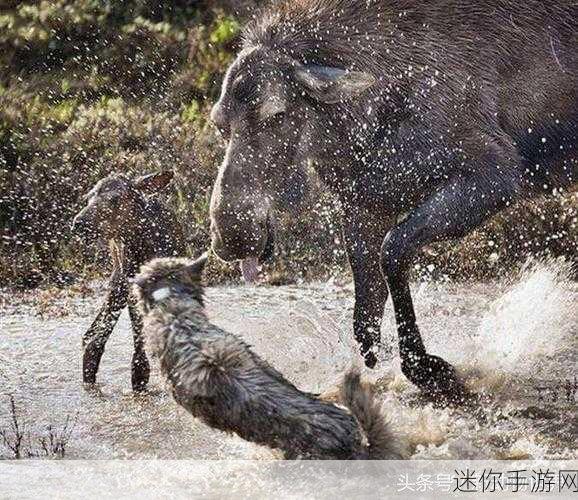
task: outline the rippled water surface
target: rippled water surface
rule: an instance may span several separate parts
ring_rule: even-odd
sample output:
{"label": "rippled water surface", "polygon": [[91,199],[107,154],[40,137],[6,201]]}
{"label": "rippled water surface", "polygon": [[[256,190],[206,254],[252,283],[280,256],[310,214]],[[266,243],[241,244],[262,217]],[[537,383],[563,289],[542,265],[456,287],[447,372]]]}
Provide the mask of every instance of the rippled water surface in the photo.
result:
{"label": "rippled water surface", "polygon": [[[578,458],[578,396],[568,397],[563,385],[578,375],[578,287],[565,279],[559,267],[542,265],[523,272],[519,277],[500,284],[418,284],[413,287],[421,326],[429,350],[456,364],[472,391],[485,395],[473,408],[437,408],[427,401],[400,375],[392,314],[388,306],[383,328],[385,347],[379,367],[366,375],[378,382],[384,410],[411,457],[452,459],[477,458]],[[99,374],[99,392],[86,392],[81,385],[81,335],[95,315],[102,295],[101,286],[82,294],[59,293],[25,298],[4,297],[0,320],[0,428],[9,424],[8,394],[14,395],[20,420],[28,428],[31,443],[44,434],[46,425],[60,426],[69,417],[78,418],[66,455],[75,458],[272,458],[269,451],[208,428],[175,405],[155,373],[149,394],[134,396],[130,389],[131,336],[128,315],[124,315],[108,343]],[[303,389],[318,392],[332,388],[357,356],[351,337],[352,287],[332,283],[277,287],[224,287],[207,290],[209,315],[216,324],[246,338],[259,353]]]}

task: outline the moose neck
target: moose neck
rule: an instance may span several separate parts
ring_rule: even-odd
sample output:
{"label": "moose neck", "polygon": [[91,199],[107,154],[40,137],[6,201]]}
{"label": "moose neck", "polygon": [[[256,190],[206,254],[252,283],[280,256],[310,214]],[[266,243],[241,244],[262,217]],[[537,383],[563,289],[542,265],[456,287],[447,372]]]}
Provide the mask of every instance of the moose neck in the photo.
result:
{"label": "moose neck", "polygon": [[125,225],[122,231],[113,238],[109,239],[109,247],[113,268],[122,270],[128,276],[133,276],[144,262],[155,256],[155,252],[152,249],[154,243],[151,239],[151,230],[152,218],[147,215],[146,206],[142,213],[139,214],[137,219],[130,224]]}
{"label": "moose neck", "polygon": [[147,200],[147,203],[139,221],[140,245],[147,258],[158,257],[171,257],[185,254],[185,247],[182,234],[174,213],[156,199],[152,198]]}

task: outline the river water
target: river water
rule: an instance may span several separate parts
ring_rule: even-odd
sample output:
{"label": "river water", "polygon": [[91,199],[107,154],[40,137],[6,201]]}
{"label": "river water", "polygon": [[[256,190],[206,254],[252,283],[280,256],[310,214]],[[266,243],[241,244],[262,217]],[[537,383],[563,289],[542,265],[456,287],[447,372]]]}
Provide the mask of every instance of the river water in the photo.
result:
{"label": "river water", "polygon": [[[384,410],[410,458],[457,459],[578,459],[578,392],[567,393],[563,385],[578,375],[578,286],[565,278],[563,265],[538,264],[503,282],[464,284],[419,283],[413,287],[419,320],[428,349],[456,365],[469,388],[482,396],[474,408],[436,407],[405,380],[399,371],[393,316],[388,306],[383,326],[384,348],[381,362],[375,371],[365,371],[367,377],[377,382]],[[84,290],[48,291],[19,296],[4,294],[0,303],[0,429],[10,427],[9,395],[13,395],[20,424],[28,430],[27,445],[33,451],[49,424],[58,429],[68,418],[76,421],[66,452],[67,458],[260,459],[269,459],[275,456],[268,450],[211,429],[188,415],[174,403],[154,371],[149,392],[137,397],[130,390],[131,333],[128,316],[124,313],[108,344],[101,366],[98,391],[86,392],[81,385],[81,335],[95,315],[103,293],[102,284],[94,284]],[[207,289],[207,305],[210,317],[216,324],[244,337],[257,351],[303,390],[321,392],[332,388],[358,356],[351,338],[352,286],[333,282],[277,287],[230,286]],[[0,445],[0,457],[10,457],[10,453]]]}

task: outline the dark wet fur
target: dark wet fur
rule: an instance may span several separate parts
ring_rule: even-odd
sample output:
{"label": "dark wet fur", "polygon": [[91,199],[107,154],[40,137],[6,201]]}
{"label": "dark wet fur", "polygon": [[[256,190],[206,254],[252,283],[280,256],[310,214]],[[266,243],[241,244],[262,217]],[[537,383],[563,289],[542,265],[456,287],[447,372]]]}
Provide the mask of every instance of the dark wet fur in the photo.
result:
{"label": "dark wet fur", "polygon": [[[194,416],[216,429],[236,434],[249,441],[282,451],[286,459],[399,459],[395,444],[373,395],[372,388],[361,383],[359,373],[351,372],[345,376],[341,392],[343,403],[346,409],[299,390],[253,351],[242,339],[211,324],[205,315],[199,278],[203,265],[180,259],[160,259],[147,264],[135,280],[140,305],[144,313],[146,346],[149,353],[160,360],[161,372],[168,381],[176,401]],[[155,300],[154,293],[161,293]]]}

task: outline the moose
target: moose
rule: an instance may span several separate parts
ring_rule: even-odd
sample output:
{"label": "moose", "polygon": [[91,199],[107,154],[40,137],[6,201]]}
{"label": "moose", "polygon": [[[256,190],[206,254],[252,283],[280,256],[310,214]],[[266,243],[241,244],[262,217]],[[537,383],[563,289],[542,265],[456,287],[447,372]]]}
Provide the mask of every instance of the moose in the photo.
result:
{"label": "moose", "polygon": [[100,180],[85,196],[86,205],[73,219],[73,231],[81,238],[88,241],[99,239],[108,243],[112,269],[107,295],[96,318],[83,337],[83,382],[89,386],[94,385],[101,360],[107,342],[123,309],[128,306],[133,333],[134,347],[131,369],[132,388],[136,393],[145,390],[149,380],[150,370],[142,339],[142,319],[138,310],[136,298],[131,292],[129,283],[142,264],[155,257],[173,257],[185,254],[186,247],[182,233],[173,213],[155,195],[165,188],[173,178],[173,172],[165,171],[132,179],[122,174],[112,174]]}
{"label": "moose", "polygon": [[225,261],[260,258],[272,236],[269,223],[277,211],[298,210],[309,189],[305,163],[311,162],[325,185],[340,199],[343,207],[343,234],[355,284],[354,333],[367,366],[373,369],[378,361],[381,322],[386,301],[391,294],[397,325],[402,372],[412,382],[429,393],[460,399],[465,392],[453,365],[427,351],[419,330],[410,290],[408,270],[417,251],[431,243],[464,237],[495,214],[518,201],[571,188],[578,180],[578,4],[572,0],[286,0],[275,3],[245,26],[241,50],[227,70],[219,99],[212,111],[212,119],[228,144],[214,187],[210,207],[213,252]]}

